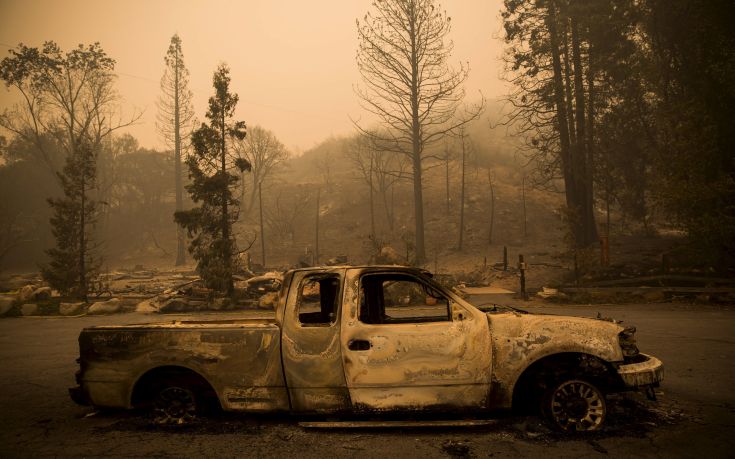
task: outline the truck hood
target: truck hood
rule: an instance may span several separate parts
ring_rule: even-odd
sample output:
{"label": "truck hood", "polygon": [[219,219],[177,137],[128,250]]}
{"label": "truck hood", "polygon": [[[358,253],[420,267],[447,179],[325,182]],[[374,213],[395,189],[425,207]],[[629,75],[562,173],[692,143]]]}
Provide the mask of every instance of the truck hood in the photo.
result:
{"label": "truck hood", "polygon": [[497,347],[506,349],[511,357],[527,358],[533,355],[534,359],[544,355],[563,352],[581,352],[594,355],[608,361],[621,361],[623,357],[619,342],[618,334],[625,329],[621,325],[605,320],[570,316],[510,312],[506,313],[487,313],[491,334]]}

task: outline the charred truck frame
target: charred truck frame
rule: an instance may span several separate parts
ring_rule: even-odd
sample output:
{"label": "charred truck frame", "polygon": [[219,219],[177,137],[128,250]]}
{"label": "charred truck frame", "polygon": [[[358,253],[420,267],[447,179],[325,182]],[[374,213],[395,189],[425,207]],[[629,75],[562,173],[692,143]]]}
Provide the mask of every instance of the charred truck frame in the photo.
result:
{"label": "charred truck frame", "polygon": [[109,408],[151,407],[162,422],[181,423],[212,404],[226,410],[250,412],[337,413],[443,411],[483,411],[497,409],[540,409],[559,429],[580,431],[597,430],[606,417],[605,393],[655,387],[663,378],[663,364],[656,358],[639,352],[635,344],[634,330],[609,321],[550,315],[536,315],[501,307],[482,311],[432,280],[427,271],[397,266],[348,266],[292,270],[285,275],[274,319],[206,320],[85,328],[80,335],[80,368],[76,376],[79,386],[69,390],[74,401]]}

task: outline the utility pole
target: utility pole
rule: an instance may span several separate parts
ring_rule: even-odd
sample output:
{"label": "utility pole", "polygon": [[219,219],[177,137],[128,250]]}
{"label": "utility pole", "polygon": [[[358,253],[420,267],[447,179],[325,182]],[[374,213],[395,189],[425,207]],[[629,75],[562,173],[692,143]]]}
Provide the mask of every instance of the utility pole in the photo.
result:
{"label": "utility pole", "polygon": [[463,128],[460,135],[461,137],[462,156],[461,163],[461,183],[460,206],[459,236],[458,246],[458,250],[461,251],[463,250],[464,217],[465,189],[465,166],[466,158],[465,135]]}
{"label": "utility pole", "polygon": [[526,290],[526,272],[527,266],[524,260],[524,256],[521,254],[519,257],[520,284],[520,293],[523,300],[528,300],[528,296]]}
{"label": "utility pole", "polygon": [[261,254],[262,255],[261,262],[264,270],[266,266],[266,253],[264,231],[263,211],[262,196],[262,181],[259,181],[258,186],[259,203],[260,223]]}
{"label": "utility pole", "polygon": [[526,208],[525,185],[525,173],[522,177],[522,193],[523,215],[523,232],[524,238],[527,237],[527,217]]}
{"label": "utility pole", "polygon": [[319,265],[319,230],[320,208],[320,189],[317,190],[316,209],[316,217],[315,240],[315,254],[314,265]]}
{"label": "utility pole", "polygon": [[494,218],[495,204],[495,198],[493,180],[492,173],[488,167],[488,178],[490,193],[490,219],[488,235],[488,245],[492,245],[493,241]]}

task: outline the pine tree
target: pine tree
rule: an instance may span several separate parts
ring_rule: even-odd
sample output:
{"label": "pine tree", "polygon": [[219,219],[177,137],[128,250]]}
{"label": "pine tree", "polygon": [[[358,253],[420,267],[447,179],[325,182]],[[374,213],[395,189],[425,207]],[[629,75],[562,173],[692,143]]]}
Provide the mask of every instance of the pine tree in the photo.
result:
{"label": "pine tree", "polygon": [[187,231],[191,240],[189,251],[197,262],[197,269],[206,286],[232,296],[234,289],[232,276],[236,266],[237,243],[232,230],[233,223],[237,221],[239,212],[239,203],[235,195],[242,172],[251,169],[251,165],[246,159],[233,155],[233,141],[245,139],[245,122],[232,120],[239,97],[229,91],[230,82],[229,69],[225,64],[220,64],[212,79],[215,93],[209,100],[209,109],[206,116],[210,124],[203,123],[192,135],[193,154],[186,161],[191,182],[186,188],[197,207],[187,211],[176,211],[174,220]]}
{"label": "pine tree", "polygon": [[[194,125],[194,113],[192,105],[192,92],[188,89],[189,72],[184,63],[180,37],[176,33],[171,39],[169,48],[164,59],[167,67],[161,80],[161,94],[158,105],[157,129],[168,145],[174,148],[176,212],[183,210],[182,153],[188,144]],[[185,264],[185,245],[183,229],[177,225],[177,249],[176,266]]]}
{"label": "pine tree", "polygon": [[97,155],[91,141],[85,139],[68,155],[62,172],[57,174],[60,181],[63,193],[63,198],[50,198],[48,201],[54,212],[51,222],[53,234],[56,240],[56,247],[46,251],[50,259],[48,264],[41,267],[43,278],[54,288],[64,293],[86,301],[91,281],[99,270],[102,261],[94,255],[94,245],[91,233],[96,220],[97,204],[90,196],[90,192],[95,188]]}
{"label": "pine tree", "polygon": [[478,117],[484,107],[484,98],[478,105],[459,109],[465,94],[463,85],[470,72],[465,64],[456,70],[448,64],[454,44],[447,40],[451,27],[450,19],[434,0],[386,0],[372,2],[373,10],[366,15],[362,21],[357,20],[358,38],[357,64],[364,84],[355,88],[364,109],[379,118],[383,130],[367,130],[357,126],[361,133],[367,136],[374,145],[381,145],[390,151],[405,155],[412,166],[416,259],[419,263],[425,261],[424,217],[422,173],[426,156],[426,148]]}

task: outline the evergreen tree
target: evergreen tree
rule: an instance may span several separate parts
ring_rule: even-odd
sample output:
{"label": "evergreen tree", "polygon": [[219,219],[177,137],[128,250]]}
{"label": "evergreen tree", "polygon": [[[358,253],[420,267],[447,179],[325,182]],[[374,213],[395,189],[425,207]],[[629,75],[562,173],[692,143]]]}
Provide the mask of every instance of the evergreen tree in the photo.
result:
{"label": "evergreen tree", "polygon": [[53,288],[86,301],[91,281],[97,273],[102,260],[94,256],[94,245],[91,233],[96,220],[97,204],[90,196],[90,191],[94,189],[96,184],[96,171],[97,153],[89,140],[83,140],[78,147],[68,155],[62,172],[57,174],[63,191],[63,198],[50,198],[48,201],[54,213],[51,219],[52,231],[56,241],[56,247],[46,251],[51,262],[41,267],[43,277]]}
{"label": "evergreen tree", "polygon": [[[182,152],[189,143],[190,136],[194,126],[194,113],[192,105],[192,92],[188,89],[189,72],[184,63],[180,37],[176,33],[171,39],[169,48],[165,57],[166,68],[161,81],[161,94],[158,105],[157,129],[168,145],[174,149],[176,211],[183,211]],[[176,265],[179,266],[185,263],[185,245],[183,229],[177,226],[177,248]]]}
{"label": "evergreen tree", "polygon": [[234,291],[232,275],[236,264],[237,246],[232,227],[239,214],[239,203],[235,195],[242,172],[251,169],[251,164],[245,159],[234,155],[234,141],[245,139],[245,122],[232,120],[239,97],[229,91],[230,80],[229,68],[222,63],[214,73],[213,82],[215,93],[209,100],[209,107],[206,116],[210,124],[203,123],[192,135],[193,154],[186,161],[191,182],[186,188],[197,207],[187,211],[176,211],[174,220],[185,229],[191,239],[189,251],[197,262],[197,270],[207,286],[231,296]]}

